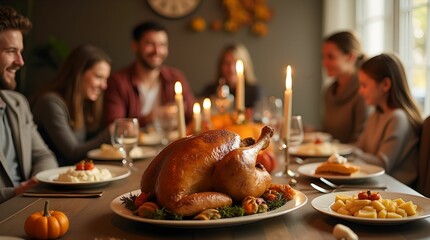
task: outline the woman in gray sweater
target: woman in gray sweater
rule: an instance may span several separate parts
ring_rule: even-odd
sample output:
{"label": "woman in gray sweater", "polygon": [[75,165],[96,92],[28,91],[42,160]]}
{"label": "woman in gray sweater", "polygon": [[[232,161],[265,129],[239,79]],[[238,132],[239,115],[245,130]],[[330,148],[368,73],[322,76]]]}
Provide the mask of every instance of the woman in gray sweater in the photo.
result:
{"label": "woman in gray sweater", "polygon": [[408,185],[412,185],[417,176],[418,150],[420,133],[422,126],[422,115],[417,105],[411,95],[408,85],[405,72],[400,60],[396,55],[390,54],[381,54],[370,59],[363,63],[359,71],[360,93],[364,98],[367,104],[375,106],[375,111],[369,116],[363,132],[360,136],[356,144],[357,148],[354,152],[358,158],[368,163],[381,166],[385,169],[387,173],[402,182]]}
{"label": "woman in gray sweater", "polygon": [[108,143],[110,140],[110,134],[108,128],[100,129],[101,122],[103,93],[107,86],[107,78],[109,77],[111,69],[111,59],[104,51],[97,47],[90,45],[82,45],[71,52],[60,70],[53,83],[38,96],[32,107],[33,116],[39,131],[47,144],[55,154],[60,165],[72,165],[86,157],[88,151],[99,147],[103,143]]}

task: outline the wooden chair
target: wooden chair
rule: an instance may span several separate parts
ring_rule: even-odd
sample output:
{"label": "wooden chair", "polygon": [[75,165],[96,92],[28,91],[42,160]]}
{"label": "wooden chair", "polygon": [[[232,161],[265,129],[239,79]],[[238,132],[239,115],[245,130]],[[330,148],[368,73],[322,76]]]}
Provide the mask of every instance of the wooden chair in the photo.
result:
{"label": "wooden chair", "polygon": [[417,190],[421,193],[427,197],[430,197],[430,115],[423,121],[423,127],[421,135],[419,155],[418,183]]}

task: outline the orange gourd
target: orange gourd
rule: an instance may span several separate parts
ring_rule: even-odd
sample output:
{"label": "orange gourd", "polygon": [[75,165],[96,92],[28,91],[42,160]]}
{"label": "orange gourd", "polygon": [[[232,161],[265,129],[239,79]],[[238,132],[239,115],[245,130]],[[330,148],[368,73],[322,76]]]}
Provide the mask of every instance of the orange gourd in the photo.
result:
{"label": "orange gourd", "polygon": [[276,166],[276,158],[272,151],[264,150],[260,152],[257,157],[257,163],[261,163],[270,174],[275,168]]}
{"label": "orange gourd", "polygon": [[57,211],[49,210],[49,201],[45,201],[44,211],[37,212],[32,214],[26,219],[24,228],[26,233],[29,238],[40,239],[55,239],[60,237],[64,235],[68,231],[69,227],[69,221],[66,215],[62,211]]}
{"label": "orange gourd", "polygon": [[211,120],[212,128],[215,129],[222,129],[233,124],[234,121],[232,116],[229,114],[219,114],[217,115],[213,115],[211,116]]}

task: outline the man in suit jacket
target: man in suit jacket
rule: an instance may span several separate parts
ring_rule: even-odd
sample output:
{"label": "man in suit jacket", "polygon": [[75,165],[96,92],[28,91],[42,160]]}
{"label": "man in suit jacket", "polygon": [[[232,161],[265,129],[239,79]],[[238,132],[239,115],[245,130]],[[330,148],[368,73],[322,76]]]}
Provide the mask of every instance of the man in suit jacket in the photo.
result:
{"label": "man in suit jacket", "polygon": [[24,63],[21,53],[23,49],[23,38],[22,34],[26,32],[31,28],[31,24],[29,20],[16,12],[14,9],[8,7],[0,6],[0,164],[0,204],[6,200],[24,192],[37,184],[34,175],[43,170],[59,166],[54,156],[42,140],[33,121],[32,115],[26,98],[22,95],[16,92],[12,91],[16,86],[15,74]]}

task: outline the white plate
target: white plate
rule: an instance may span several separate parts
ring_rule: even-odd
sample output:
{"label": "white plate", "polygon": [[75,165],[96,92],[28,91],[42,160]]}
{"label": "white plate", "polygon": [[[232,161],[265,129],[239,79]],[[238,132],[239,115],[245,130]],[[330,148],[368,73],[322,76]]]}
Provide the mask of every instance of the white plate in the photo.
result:
{"label": "white plate", "polygon": [[69,182],[65,182],[53,181],[58,178],[59,174],[66,172],[69,168],[73,168],[76,166],[68,166],[52,169],[46,170],[36,174],[36,178],[41,182],[55,185],[76,186],[92,186],[103,185],[113,181],[116,181],[128,177],[131,173],[129,169],[125,167],[119,166],[108,165],[96,164],[95,166],[100,169],[107,169],[112,173],[112,178],[107,180],[91,182],[81,182],[77,183]]}
{"label": "white plate", "polygon": [[[139,147],[135,147],[130,153],[130,156],[134,159],[142,159],[156,156],[158,153],[157,149],[153,147],[144,146],[137,146]],[[96,160],[122,160],[122,158],[117,156],[111,155],[110,156],[102,153],[102,151],[99,147],[98,149],[94,149],[88,152],[87,155],[88,158]]]}
{"label": "white plate", "polygon": [[[298,150],[298,149],[300,146],[294,146],[289,148],[289,153],[292,155],[302,157],[308,157],[306,158],[315,157],[317,158],[322,157],[328,157],[335,153],[336,152],[332,152],[328,154],[316,154],[311,152],[307,153],[299,153]],[[337,147],[337,153],[340,155],[344,156],[352,153],[353,148],[351,145],[343,144],[335,144]]]}
{"label": "white plate", "polygon": [[[180,220],[182,221],[174,220],[161,220],[149,219],[143,218],[133,214],[130,210],[126,209],[121,203],[121,197],[128,197],[130,193],[126,193],[116,198],[112,201],[110,206],[113,211],[120,216],[129,219],[140,222],[162,226],[172,227],[179,228],[209,228],[229,226],[244,224],[258,221],[274,217],[285,214],[292,211],[296,210],[305,205],[307,201],[307,197],[302,192],[295,190],[296,194],[295,198],[289,201],[283,206],[270,212],[239,217],[229,218],[214,220]],[[131,193],[136,195],[140,194],[141,190],[136,190]]]}
{"label": "white plate", "polygon": [[[147,133],[141,132],[140,134],[139,141],[139,145],[146,145],[151,146],[158,145],[162,144],[163,136],[162,134],[155,132]],[[178,131],[171,131],[168,135],[167,137],[169,142],[171,142],[179,138],[179,134]]]}
{"label": "white plate", "polygon": [[161,143],[163,136],[162,134],[155,132],[145,133],[147,132],[141,132],[140,134],[139,141],[139,145],[157,145],[161,144]]}
{"label": "white plate", "polygon": [[324,132],[305,132],[303,142],[305,143],[310,142],[314,142],[317,138],[324,142],[327,142],[331,140],[332,138],[333,137],[329,134]]}
{"label": "white plate", "polygon": [[311,163],[303,165],[302,165],[298,168],[298,172],[303,175],[306,176],[316,178],[323,177],[327,179],[334,180],[359,180],[371,178],[382,175],[386,172],[385,171],[382,167],[374,165],[367,164],[361,163],[352,163],[355,165],[360,167],[360,170],[350,176],[339,175],[321,174],[315,174],[315,171],[317,167],[322,163],[320,162],[316,163]]}
{"label": "white plate", "polygon": [[[405,201],[412,201],[417,206],[417,215],[403,218],[395,219],[374,219],[362,218],[351,216],[343,215],[336,212],[329,207],[334,203],[335,197],[338,193],[333,193],[322,195],[312,200],[311,205],[318,211],[325,214],[335,217],[354,222],[365,224],[378,225],[390,225],[401,224],[417,220],[426,218],[430,216],[430,199],[423,197],[415,195],[408,194],[395,192],[380,192],[381,196],[386,199],[394,199],[401,198]],[[351,195],[359,193],[361,191],[351,191],[347,192],[342,192],[341,194]]]}

